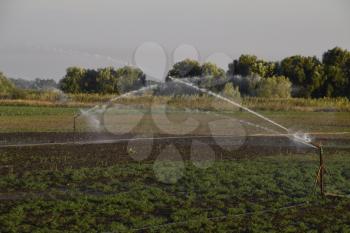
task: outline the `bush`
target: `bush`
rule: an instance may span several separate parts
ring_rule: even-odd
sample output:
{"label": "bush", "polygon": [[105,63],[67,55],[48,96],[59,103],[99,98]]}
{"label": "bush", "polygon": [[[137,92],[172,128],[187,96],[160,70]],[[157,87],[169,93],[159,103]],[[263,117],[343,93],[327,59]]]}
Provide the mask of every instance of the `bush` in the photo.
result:
{"label": "bush", "polygon": [[12,99],[25,99],[27,98],[27,94],[25,90],[21,89],[15,89],[17,88],[13,89],[11,93],[7,96],[10,97]]}
{"label": "bush", "polygon": [[201,67],[201,76],[207,77],[208,76],[216,78],[223,77],[225,76],[225,71],[217,66],[218,65],[212,64],[214,63],[206,62],[208,63],[204,63]]}
{"label": "bush", "polygon": [[2,72],[0,72],[0,96],[7,96],[11,94],[15,89],[15,88],[12,82],[8,80]]}
{"label": "bush", "polygon": [[291,97],[291,90],[292,85],[290,81],[285,77],[284,76],[281,76],[277,77],[271,77],[266,79],[262,79],[258,86],[257,91],[257,96],[259,97],[272,98],[287,98]]}
{"label": "bush", "polygon": [[223,95],[226,97],[227,97],[231,98],[236,99],[241,97],[239,90],[239,88],[237,87],[233,87],[235,86],[231,83],[227,83],[224,87],[223,91]]}

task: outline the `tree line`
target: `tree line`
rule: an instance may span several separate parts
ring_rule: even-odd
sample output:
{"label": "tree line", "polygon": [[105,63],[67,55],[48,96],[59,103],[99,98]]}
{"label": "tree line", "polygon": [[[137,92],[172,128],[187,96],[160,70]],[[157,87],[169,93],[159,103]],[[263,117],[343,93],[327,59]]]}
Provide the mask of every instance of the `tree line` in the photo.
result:
{"label": "tree line", "polygon": [[110,94],[112,93],[117,94],[121,94],[142,86],[146,85],[146,77],[144,73],[138,68],[130,67],[131,66],[126,66],[121,68],[117,69],[110,67],[98,69],[97,70],[91,69],[87,69],[76,67],[71,67],[67,69],[66,74],[63,79],[60,80],[59,85],[60,89],[64,92],[69,93],[93,93]]}
{"label": "tree line", "polygon": [[18,88],[26,90],[32,90],[43,91],[56,89],[58,88],[58,84],[55,80],[51,79],[43,79],[37,78],[34,80],[27,80],[20,78],[10,78],[9,80]]}
{"label": "tree line", "polygon": [[[244,95],[242,96],[276,97],[284,98],[289,97],[315,98],[326,97],[350,97],[350,51],[336,47],[325,52],[320,60],[316,57],[296,55],[288,57],[276,62],[260,59],[253,55],[243,55],[229,63],[227,71],[210,62],[201,64],[197,61],[186,59],[175,64],[167,75],[179,78],[185,78],[199,86],[231,96]],[[120,94],[142,87],[147,83],[146,76],[141,69],[129,66],[116,69],[112,67],[97,69],[88,69],[77,67],[68,68],[64,77],[59,81],[58,86],[53,80],[36,80],[29,86],[41,89],[47,86],[56,86],[66,93],[81,93]],[[0,72],[0,95],[14,90],[14,84]],[[22,80],[12,79],[16,86],[22,88],[30,85]],[[171,90],[163,92],[170,94]]]}
{"label": "tree line", "polygon": [[350,98],[350,51],[337,47],[325,52],[320,60],[316,57],[296,55],[285,58],[279,62],[264,61],[253,55],[242,55],[229,64],[227,73],[213,64],[207,63],[202,66],[197,61],[185,60],[175,64],[172,70],[170,70],[169,75],[182,78],[197,77],[216,77],[216,80],[223,79],[239,88],[240,93],[247,96],[269,96],[284,97],[288,95],[287,91],[294,97],[312,98],[327,97],[346,97]]}
{"label": "tree line", "polygon": [[[235,61],[231,64],[229,64],[229,70],[225,72],[225,71],[214,64],[208,62],[201,65],[199,62],[187,59],[176,63],[169,72],[169,76],[180,78],[186,78],[191,82],[200,87],[223,94],[229,97],[249,96],[283,98],[288,98],[291,96],[292,84],[285,76],[274,76],[272,72],[268,79],[265,72],[266,78],[263,78],[258,74],[247,69],[243,69],[243,60],[248,57],[254,57],[247,55],[242,55],[239,60]],[[233,63],[236,66],[233,73],[232,71]],[[185,92],[189,92],[188,90],[184,91]]]}

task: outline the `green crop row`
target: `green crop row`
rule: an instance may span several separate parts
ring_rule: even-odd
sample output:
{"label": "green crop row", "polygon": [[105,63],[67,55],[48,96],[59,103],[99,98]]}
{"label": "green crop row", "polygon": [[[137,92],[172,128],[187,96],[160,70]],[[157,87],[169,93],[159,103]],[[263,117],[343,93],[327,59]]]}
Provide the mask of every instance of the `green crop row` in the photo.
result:
{"label": "green crop row", "polygon": [[[350,216],[348,210],[350,203],[348,199],[320,199],[313,192],[313,184],[317,167],[316,158],[307,156],[294,158],[286,157],[269,157],[252,160],[228,161],[216,161],[210,168],[200,169],[190,162],[185,162],[181,177],[175,177],[176,183],[166,183],[180,173],[173,169],[180,162],[171,162],[172,169],[163,169],[163,176],[171,179],[160,180],[158,167],[151,163],[124,163],[105,167],[50,169],[40,169],[4,174],[0,178],[1,199],[0,204],[0,232],[107,232],[130,232],[139,228],[141,232],[167,232],[171,231],[182,232],[225,232],[229,231],[256,232],[303,232],[332,231],[345,232],[350,229],[345,226]],[[348,153],[327,159],[327,166],[333,176],[327,176],[327,191],[350,195],[350,170]],[[305,203],[303,207],[278,210],[283,207]],[[169,164],[164,163],[160,165],[168,168]]]}

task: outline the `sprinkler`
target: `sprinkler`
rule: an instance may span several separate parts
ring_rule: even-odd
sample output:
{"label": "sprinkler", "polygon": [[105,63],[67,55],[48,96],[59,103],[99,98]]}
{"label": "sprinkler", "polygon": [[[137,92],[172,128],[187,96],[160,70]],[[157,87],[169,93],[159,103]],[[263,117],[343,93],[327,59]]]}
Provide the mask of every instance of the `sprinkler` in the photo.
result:
{"label": "sprinkler", "polygon": [[[321,144],[317,144],[312,142],[310,137],[308,135],[296,133],[291,136],[293,137],[287,136],[300,143],[318,150],[319,152],[320,164],[316,179],[315,186],[318,184],[320,188],[321,195],[325,197],[324,182],[324,177],[325,169],[323,157],[323,149]],[[274,125],[287,132],[290,132],[286,127],[254,111],[249,108],[245,107],[238,103],[230,99],[228,99],[220,95],[205,89],[197,86],[191,83],[175,78],[168,76],[168,78],[174,81],[193,88],[203,93],[205,93],[214,97],[220,99],[229,103],[235,106],[252,114],[261,119]]]}
{"label": "sprinkler", "polygon": [[323,196],[327,195],[325,193],[324,176],[326,170],[325,168],[323,154],[323,148],[321,143],[317,144],[318,143],[310,143],[313,145],[318,149],[319,153],[319,168],[316,176],[315,183],[315,189],[317,184],[319,186],[321,195]]}
{"label": "sprinkler", "polygon": [[310,146],[318,151],[319,157],[319,167],[318,172],[317,172],[315,181],[314,190],[315,191],[317,185],[320,189],[320,193],[322,196],[326,196],[325,190],[324,177],[325,173],[327,172],[325,167],[323,153],[324,153],[322,144],[313,142],[312,141],[311,137],[306,134],[296,133],[294,134],[293,135],[293,140],[302,144]]}
{"label": "sprinkler", "polygon": [[[76,141],[76,123],[77,119],[81,116],[87,116],[89,112],[91,112],[98,109],[101,106],[97,105],[91,108],[86,111],[82,111],[82,110],[78,113],[73,116],[73,145]],[[107,105],[103,105],[102,108],[103,111],[105,109]],[[109,101],[108,106],[111,106],[112,104],[112,102],[110,102]],[[102,119],[103,121],[103,118]]]}
{"label": "sprinkler", "polygon": [[76,114],[75,114],[73,118],[73,145],[75,143],[76,139],[76,122],[77,118],[82,114],[80,113]]}

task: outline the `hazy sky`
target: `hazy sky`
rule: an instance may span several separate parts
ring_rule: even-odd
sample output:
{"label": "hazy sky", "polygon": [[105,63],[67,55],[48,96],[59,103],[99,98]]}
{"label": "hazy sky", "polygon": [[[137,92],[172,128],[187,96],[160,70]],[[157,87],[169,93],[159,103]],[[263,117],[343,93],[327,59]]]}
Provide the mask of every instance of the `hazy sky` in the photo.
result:
{"label": "hazy sky", "polygon": [[202,61],[213,53],[223,52],[233,59],[244,53],[251,53],[265,59],[277,60],[295,54],[320,56],[325,50],[339,46],[350,50],[350,1],[346,0],[213,0],[88,0],[0,0],[0,69],[9,76],[31,79],[38,77],[59,79],[64,75],[66,67],[75,65],[93,68],[113,65],[118,67],[124,62],[131,62],[135,49],[144,42],[151,41],[158,43],[165,48],[171,62],[171,55],[176,47],[182,44],[192,45],[198,50]]}

